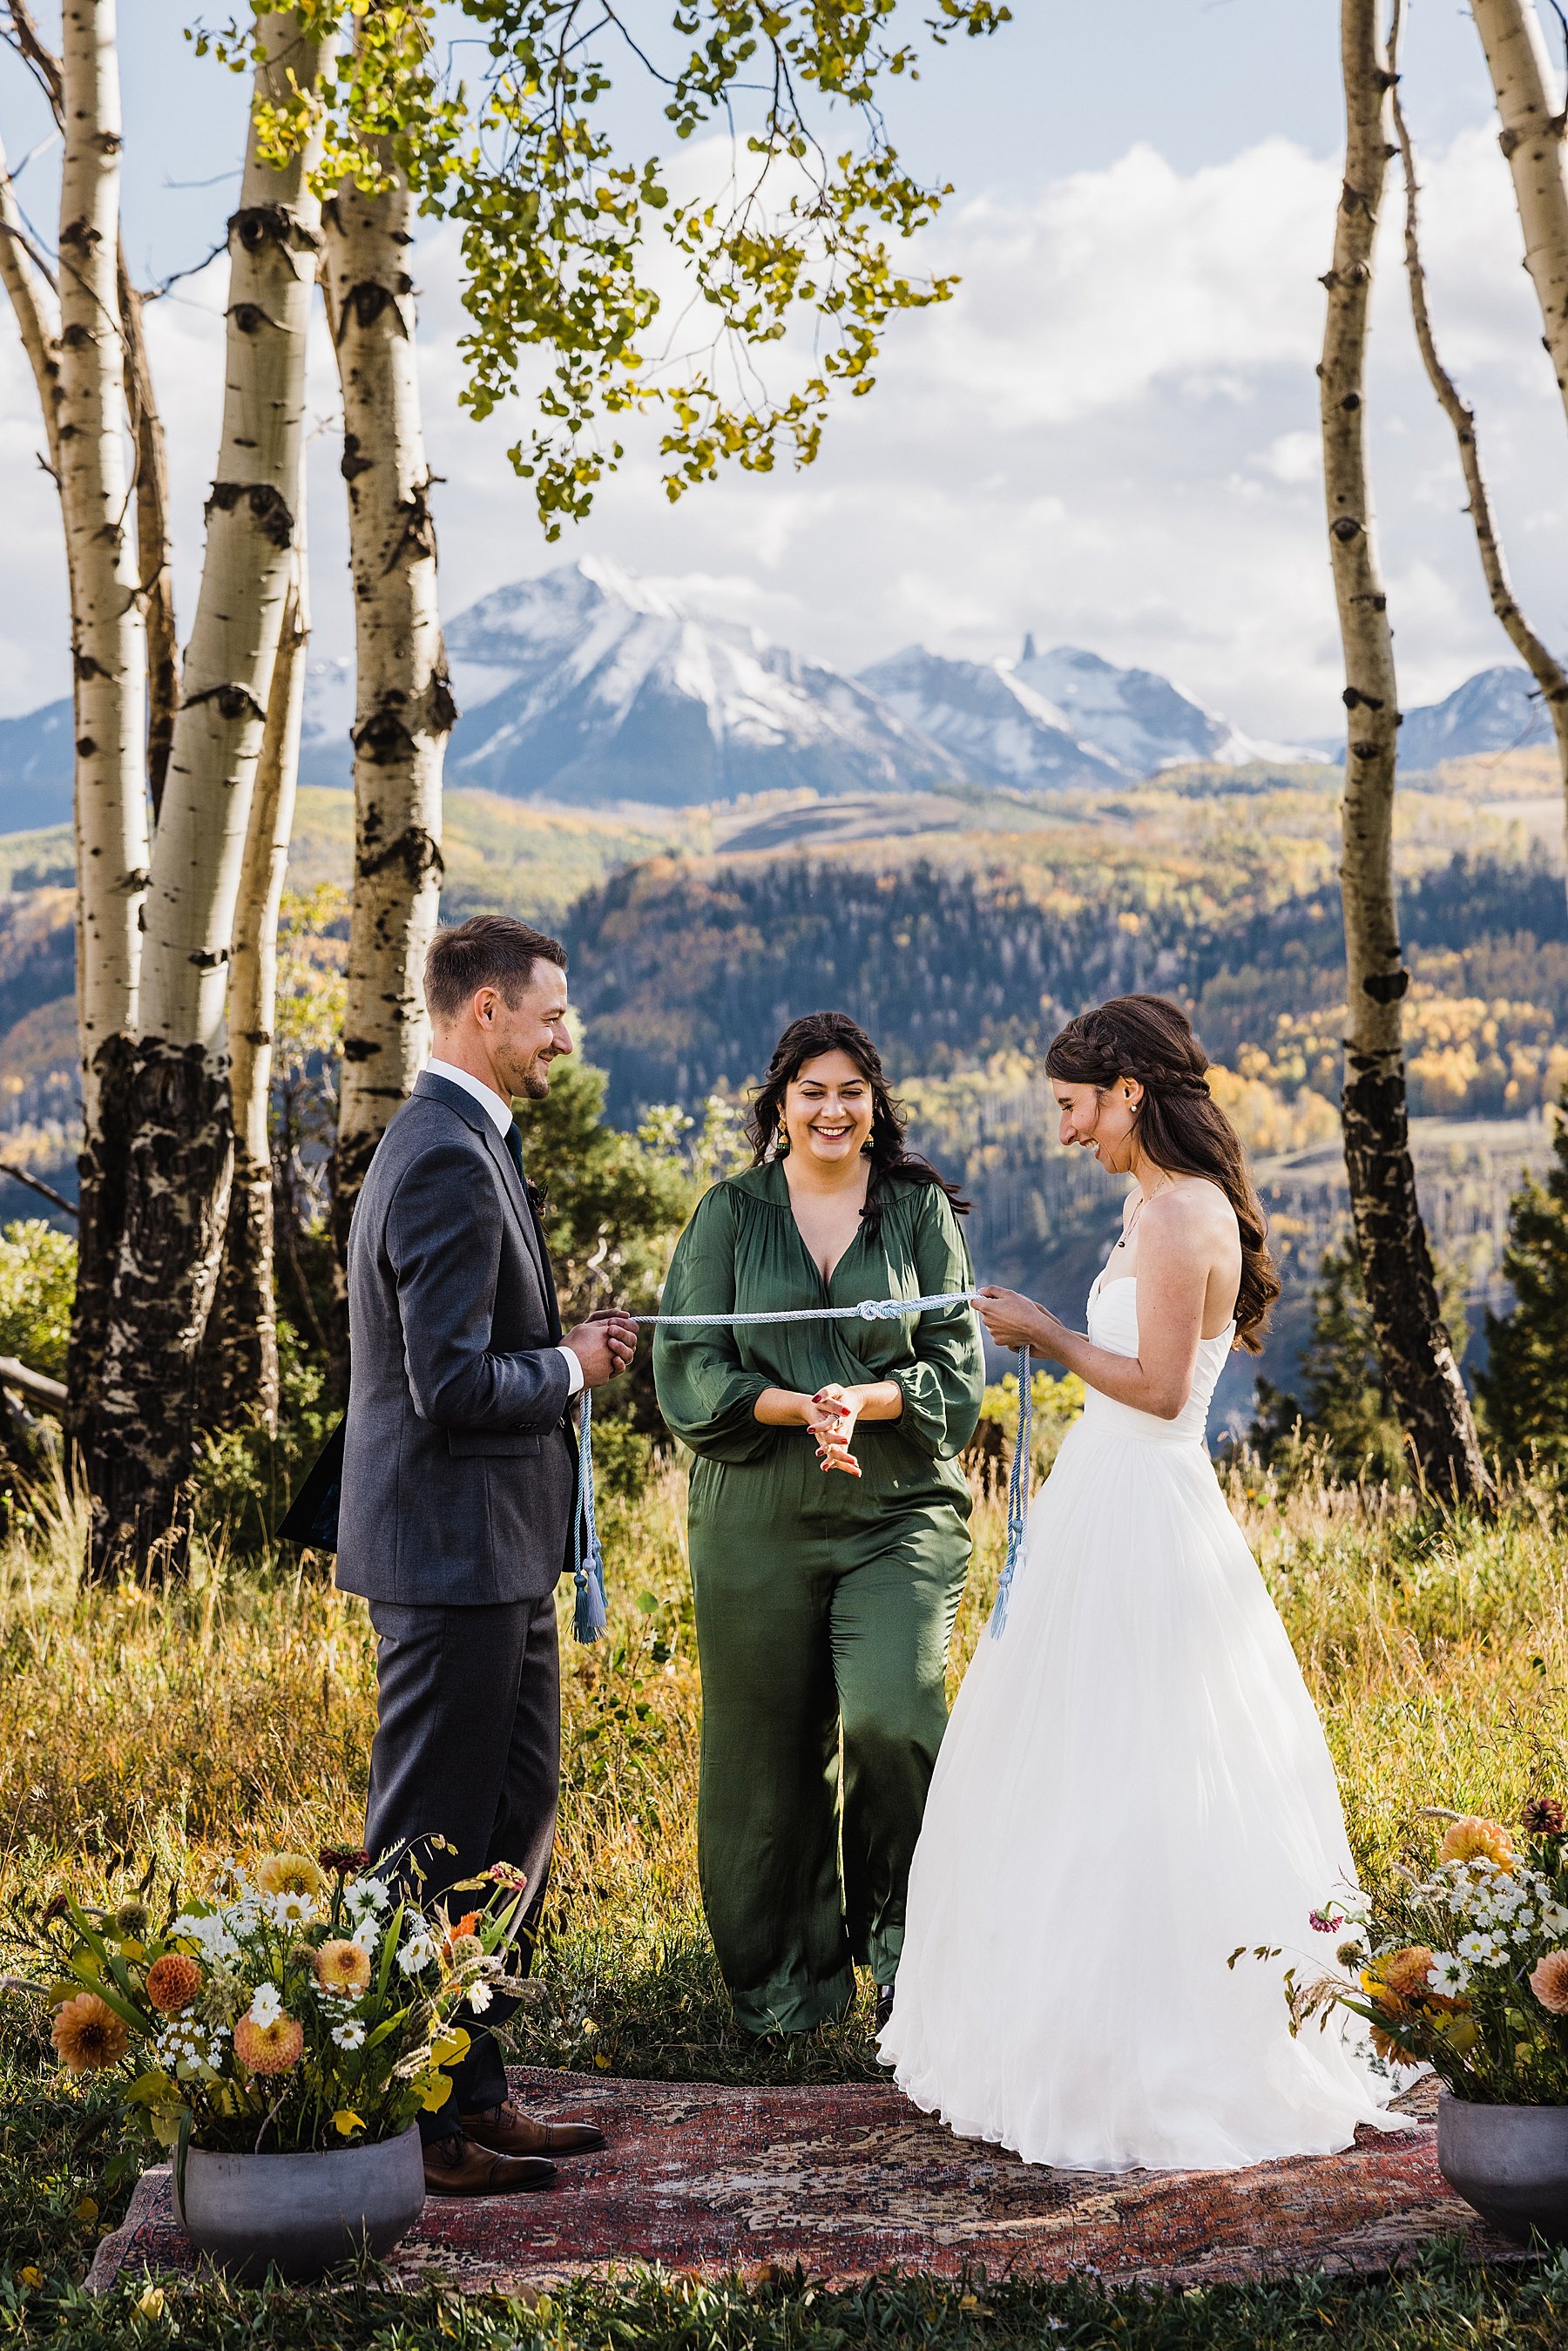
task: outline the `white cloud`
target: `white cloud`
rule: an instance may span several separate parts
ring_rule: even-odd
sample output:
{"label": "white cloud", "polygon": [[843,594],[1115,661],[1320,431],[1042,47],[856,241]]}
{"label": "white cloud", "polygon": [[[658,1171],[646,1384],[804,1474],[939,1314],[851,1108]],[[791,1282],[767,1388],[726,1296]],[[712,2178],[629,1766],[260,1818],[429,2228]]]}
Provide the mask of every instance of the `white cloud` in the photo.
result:
{"label": "white cloud", "polygon": [[[601,492],[591,521],[549,548],[504,455],[517,416],[477,427],[458,409],[460,310],[450,232],[421,246],[423,375],[447,608],[576,553],[602,552],[654,576],[699,580],[699,600],[843,666],[859,666],[914,638],[958,653],[1013,653],[1026,630],[1166,672],[1251,731],[1277,737],[1329,732],[1338,718],[1338,659],[1319,491],[1314,375],[1339,163],[1273,137],[1227,162],[1180,172],[1146,144],[1016,200],[977,197],[940,224],[918,266],[960,271],[965,283],[951,305],[894,323],[874,393],[831,419],[819,465],[802,474],[724,477],[669,507],[649,437]],[[1568,428],[1541,343],[1505,169],[1490,135],[1477,130],[1425,159],[1425,209],[1433,303],[1447,359],[1472,399],[1521,596],[1544,633],[1568,643],[1568,599],[1557,555],[1568,497]],[[1372,416],[1379,530],[1407,704],[1429,698],[1507,653],[1482,594],[1451,444],[1417,365],[1398,270],[1397,172],[1392,177],[1375,314]],[[64,688],[63,602],[53,489],[32,467],[31,389],[9,329],[0,326],[0,455],[7,492],[6,600],[0,614],[0,702],[15,710]],[[223,278],[216,269],[154,308],[151,328],[169,422],[181,541],[182,620],[188,628],[217,417]],[[334,434],[313,447],[311,532],[319,649],[336,654],[352,642]],[[313,356],[312,404],[326,416],[336,407],[329,351],[319,336]]]}

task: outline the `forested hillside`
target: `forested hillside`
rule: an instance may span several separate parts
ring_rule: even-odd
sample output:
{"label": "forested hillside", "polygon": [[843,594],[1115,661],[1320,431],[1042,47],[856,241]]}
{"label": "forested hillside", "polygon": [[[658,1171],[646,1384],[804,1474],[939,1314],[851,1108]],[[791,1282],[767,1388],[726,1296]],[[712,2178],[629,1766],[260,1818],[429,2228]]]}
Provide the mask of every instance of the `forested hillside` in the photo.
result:
{"label": "forested hillside", "polygon": [[[1326,881],[1292,892],[1287,862],[1264,842],[1217,858],[1151,869],[1131,861],[1071,875],[1041,863],[1038,837],[1024,843],[992,839],[975,863],[828,856],[651,862],[614,876],[581,899],[570,918],[574,987],[620,1117],[656,1100],[698,1101],[711,1088],[756,1077],[782,1024],[814,1005],[841,1005],[867,1023],[900,1079],[978,1069],[1000,1052],[1037,1056],[1061,1021],[1087,1003],[1118,991],[1154,987],[1187,1001],[1213,1056],[1281,1093],[1336,1092],[1343,970],[1337,897]],[[1568,1016],[1568,915],[1561,878],[1541,864],[1462,852],[1406,880],[1401,904],[1414,977],[1410,1011],[1412,1102],[1416,1111],[1494,1114],[1533,1107],[1553,1085],[1551,1040]]]}

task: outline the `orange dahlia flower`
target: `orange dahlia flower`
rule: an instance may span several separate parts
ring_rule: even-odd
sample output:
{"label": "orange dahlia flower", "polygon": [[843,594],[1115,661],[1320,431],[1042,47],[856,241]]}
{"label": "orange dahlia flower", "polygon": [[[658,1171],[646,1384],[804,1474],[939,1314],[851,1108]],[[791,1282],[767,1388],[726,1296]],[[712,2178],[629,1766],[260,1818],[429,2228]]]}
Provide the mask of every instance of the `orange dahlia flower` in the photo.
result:
{"label": "orange dahlia flower", "polygon": [[186,2006],[195,1998],[202,1982],[201,1970],[195,1959],[183,1954],[170,1952],[152,1962],[146,1978],[146,1992],[151,2004],[162,2014],[173,2014]]}
{"label": "orange dahlia flower", "polygon": [[56,2016],[50,2036],[62,2065],[71,2074],[79,2074],[113,2066],[124,2057],[130,2045],[130,2031],[124,2021],[98,1994],[84,1992],[62,2004]]}
{"label": "orange dahlia flower", "polygon": [[1443,1862],[1490,1861],[1500,1871],[1511,1875],[1517,1862],[1508,1829],[1494,1821],[1478,1816],[1467,1816],[1449,1823],[1439,1854]]}
{"label": "orange dahlia flower", "polygon": [[261,2075],[287,2073],[298,2061],[304,2047],[304,2026],[283,2011],[267,2026],[258,2025],[248,2013],[237,2020],[234,2028],[234,2045],[236,2055],[252,2074]]}
{"label": "orange dahlia flower", "polygon": [[356,1994],[364,1991],[371,1980],[371,1965],[369,1954],[359,1945],[347,1939],[336,1938],[325,1942],[315,1955],[314,1967],[318,1981],[324,1990],[344,1994]]}
{"label": "orange dahlia flower", "polygon": [[1435,1963],[1433,1951],[1428,1947],[1416,1946],[1404,1948],[1382,1956],[1374,1962],[1371,1973],[1375,1983],[1384,1986],[1401,2001],[1431,1997],[1427,1978]]}

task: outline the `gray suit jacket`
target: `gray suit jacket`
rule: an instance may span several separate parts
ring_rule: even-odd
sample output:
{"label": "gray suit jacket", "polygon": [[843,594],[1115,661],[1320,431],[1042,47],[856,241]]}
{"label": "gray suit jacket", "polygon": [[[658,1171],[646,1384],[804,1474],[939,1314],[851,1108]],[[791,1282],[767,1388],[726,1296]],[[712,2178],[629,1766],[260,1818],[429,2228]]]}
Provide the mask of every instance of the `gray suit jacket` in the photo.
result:
{"label": "gray suit jacket", "polygon": [[373,1156],[352,1218],[348,1254],[351,1380],[345,1430],[336,1581],[342,1590],[407,1605],[486,1605],[542,1596],[552,1589],[566,1563],[576,1498],[576,1445],[566,1414],[569,1384],[552,1274],[536,1218],[506,1145],[482,1106],[448,1081],[426,1072],[387,1129]]}

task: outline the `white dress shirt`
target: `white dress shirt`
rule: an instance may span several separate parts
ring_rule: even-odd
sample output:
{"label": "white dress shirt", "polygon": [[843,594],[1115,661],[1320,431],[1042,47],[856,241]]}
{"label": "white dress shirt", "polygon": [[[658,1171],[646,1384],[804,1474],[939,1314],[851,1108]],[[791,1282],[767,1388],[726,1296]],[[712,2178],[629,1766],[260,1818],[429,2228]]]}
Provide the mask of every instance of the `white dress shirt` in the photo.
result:
{"label": "white dress shirt", "polygon": [[[432,1056],[425,1064],[426,1071],[464,1091],[483,1107],[503,1138],[515,1123],[511,1104],[495,1090],[465,1071]],[[569,1398],[579,1395],[584,1384],[583,1365],[574,1351],[563,1345],[557,1350],[566,1361],[569,1376]]]}

